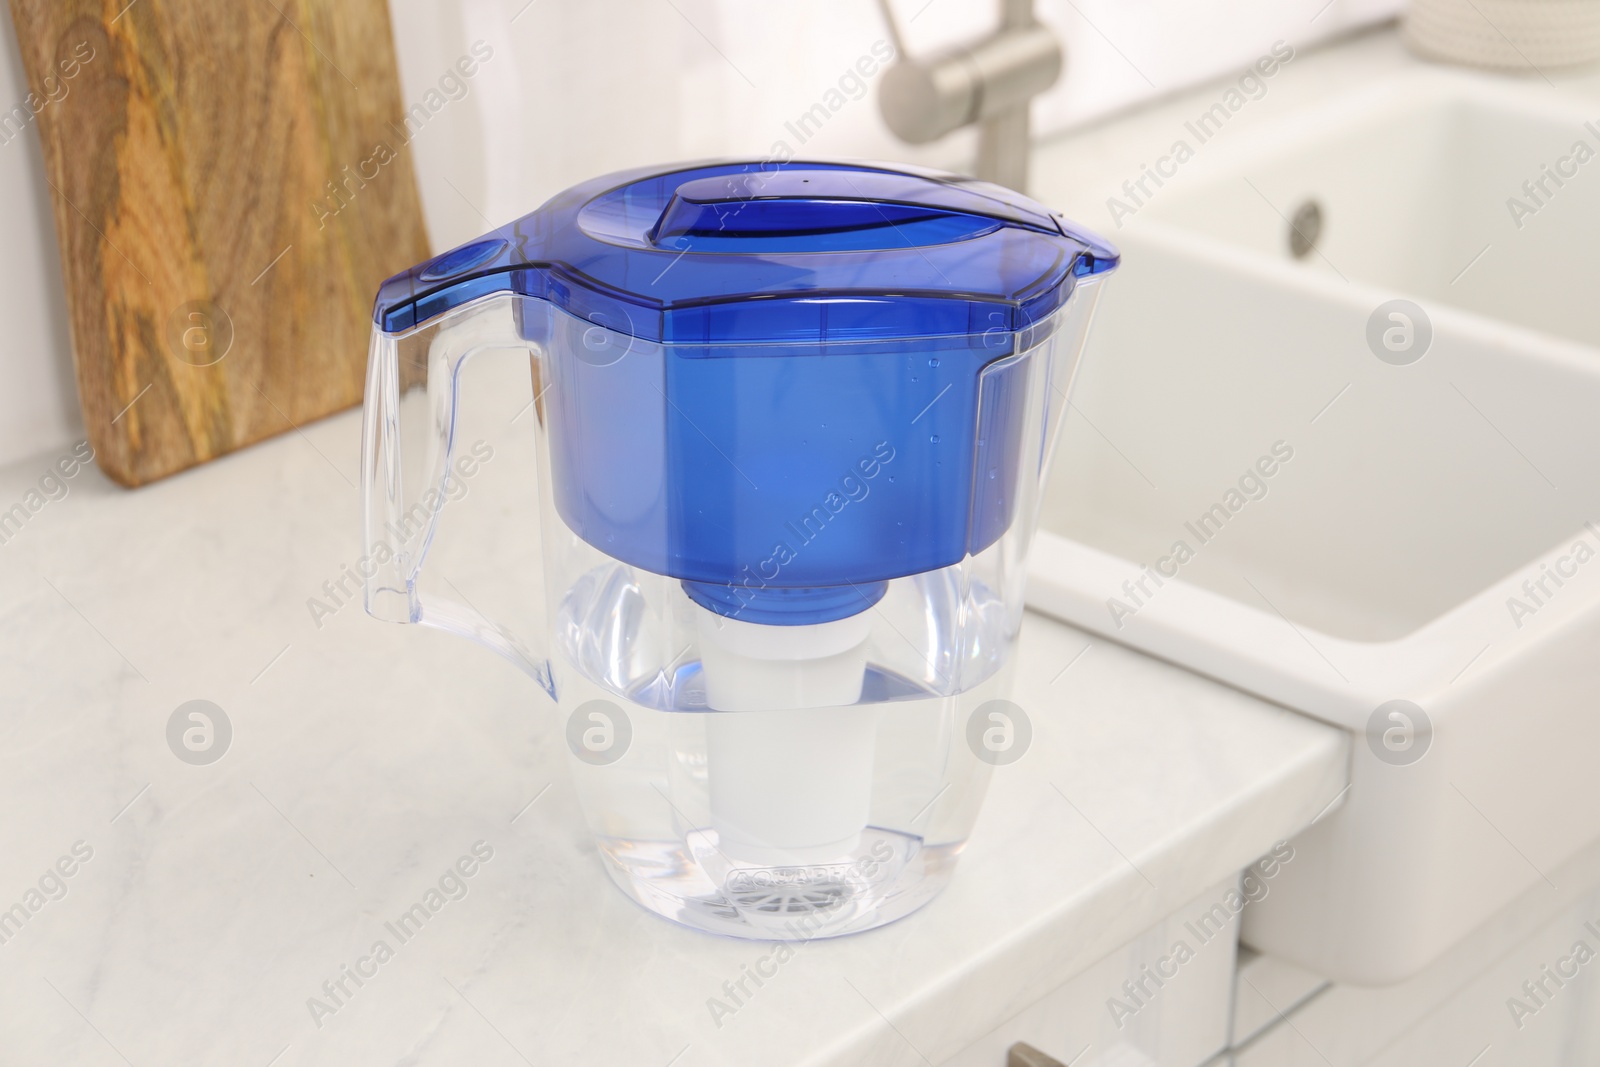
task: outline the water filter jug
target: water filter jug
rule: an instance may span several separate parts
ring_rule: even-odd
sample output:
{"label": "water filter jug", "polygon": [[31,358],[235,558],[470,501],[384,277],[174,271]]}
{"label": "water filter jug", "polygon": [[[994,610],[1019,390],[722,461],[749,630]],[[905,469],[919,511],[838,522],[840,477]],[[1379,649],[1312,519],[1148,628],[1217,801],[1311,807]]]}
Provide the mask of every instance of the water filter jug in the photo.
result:
{"label": "water filter jug", "polygon": [[[367,544],[378,547],[364,593],[367,612],[382,620],[433,625],[483,642],[524,670],[550,697],[598,854],[614,882],[642,906],[691,927],[760,939],[834,936],[891,922],[927,902],[950,877],[996,762],[982,739],[1002,719],[1039,493],[1100,282],[1119,260],[1115,249],[1019,194],[984,182],[910,167],[822,162],[729,162],[627,171],[579,184],[525,217],[384,282],[377,299],[365,405],[363,484]],[[474,355],[510,348],[531,371],[537,467],[538,530],[543,590],[543,634],[522,633],[423,583],[424,565],[466,470],[457,421]]]}

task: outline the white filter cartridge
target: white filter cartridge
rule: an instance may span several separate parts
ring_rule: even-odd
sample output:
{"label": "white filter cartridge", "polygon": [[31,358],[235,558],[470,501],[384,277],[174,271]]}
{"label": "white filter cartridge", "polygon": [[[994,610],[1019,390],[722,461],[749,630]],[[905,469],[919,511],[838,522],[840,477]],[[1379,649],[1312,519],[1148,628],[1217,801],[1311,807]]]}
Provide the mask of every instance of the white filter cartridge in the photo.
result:
{"label": "white filter cartridge", "polygon": [[729,619],[697,607],[707,702],[708,776],[712,822],[722,850],[731,860],[767,866],[818,863],[845,856],[855,847],[869,819],[877,711],[858,705],[864,678],[870,621],[866,613],[826,623],[788,626],[758,624]]}

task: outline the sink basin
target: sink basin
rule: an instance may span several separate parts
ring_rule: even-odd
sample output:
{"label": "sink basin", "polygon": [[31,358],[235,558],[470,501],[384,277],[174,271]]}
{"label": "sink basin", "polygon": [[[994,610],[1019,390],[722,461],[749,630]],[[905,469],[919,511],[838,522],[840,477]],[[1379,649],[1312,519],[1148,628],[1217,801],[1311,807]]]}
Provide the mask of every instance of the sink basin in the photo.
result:
{"label": "sink basin", "polygon": [[[1600,391],[1600,124],[1557,96],[1489,78],[1426,70],[1331,102],[1294,124],[1206,147],[1119,234],[1126,265],[1103,299],[1049,481],[1028,580],[1031,606],[1355,732],[1351,787],[1343,803],[1306,832],[1270,896],[1247,914],[1243,937],[1257,949],[1344,982],[1380,986],[1413,974],[1600,833]],[[1315,247],[1291,239],[1291,217],[1308,236],[1321,216]]]}

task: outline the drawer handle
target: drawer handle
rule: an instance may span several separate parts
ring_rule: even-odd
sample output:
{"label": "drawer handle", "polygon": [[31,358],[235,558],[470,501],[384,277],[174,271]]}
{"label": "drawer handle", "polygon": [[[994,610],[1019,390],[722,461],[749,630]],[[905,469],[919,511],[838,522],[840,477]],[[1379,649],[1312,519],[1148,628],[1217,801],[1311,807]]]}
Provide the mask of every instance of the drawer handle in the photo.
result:
{"label": "drawer handle", "polygon": [[1025,1043],[1018,1042],[1009,1048],[1005,1067],[1066,1067],[1060,1061]]}

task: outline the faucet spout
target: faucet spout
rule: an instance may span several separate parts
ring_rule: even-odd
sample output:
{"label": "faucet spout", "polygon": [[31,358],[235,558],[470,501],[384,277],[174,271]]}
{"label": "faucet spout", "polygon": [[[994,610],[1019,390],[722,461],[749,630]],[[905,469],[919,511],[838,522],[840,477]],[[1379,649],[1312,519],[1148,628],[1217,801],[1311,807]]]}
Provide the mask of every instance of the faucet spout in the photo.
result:
{"label": "faucet spout", "polygon": [[892,133],[911,144],[926,143],[968,125],[980,126],[976,173],[981,179],[1025,191],[1029,142],[1029,106],[1031,99],[1055,83],[1063,65],[1063,52],[1054,34],[1035,19],[1032,0],[1001,0],[1001,23],[993,34],[971,45],[922,60],[908,58],[891,0],[878,0],[901,60],[884,75],[879,94],[880,110]]}

